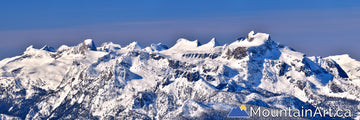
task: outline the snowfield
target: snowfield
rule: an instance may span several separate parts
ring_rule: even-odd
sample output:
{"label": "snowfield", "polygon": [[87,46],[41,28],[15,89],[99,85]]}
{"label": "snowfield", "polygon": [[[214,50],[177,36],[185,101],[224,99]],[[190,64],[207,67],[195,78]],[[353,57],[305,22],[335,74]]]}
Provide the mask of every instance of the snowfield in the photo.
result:
{"label": "snowfield", "polygon": [[[246,38],[237,40],[228,45],[219,45],[214,38],[207,43],[202,45],[197,41],[192,41],[180,38],[175,45],[170,48],[160,43],[145,47],[136,42],[130,44],[124,47],[110,42],[97,47],[92,39],[88,39],[76,46],[62,46],[57,49],[47,46],[37,50],[31,46],[20,56],[3,59],[0,63],[0,119],[225,119],[232,108],[242,105],[259,106],[273,109],[294,108],[300,109],[304,107],[310,108],[319,107],[324,109],[333,108],[351,109],[352,115],[348,119],[360,118],[358,112],[360,108],[360,62],[345,55],[324,57],[314,56],[308,56],[289,47],[271,40],[269,34],[251,31]],[[316,119],[328,119],[329,117],[316,117]]]}

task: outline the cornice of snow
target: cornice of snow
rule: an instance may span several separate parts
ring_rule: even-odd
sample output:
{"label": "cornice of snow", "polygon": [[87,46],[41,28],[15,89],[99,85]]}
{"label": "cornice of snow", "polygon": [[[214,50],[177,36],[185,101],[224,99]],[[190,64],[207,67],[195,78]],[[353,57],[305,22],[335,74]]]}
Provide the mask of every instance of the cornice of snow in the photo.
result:
{"label": "cornice of snow", "polygon": [[239,46],[244,47],[248,47],[259,46],[265,44],[266,41],[270,40],[270,35],[265,33],[256,33],[255,35],[254,31],[251,31],[248,35],[246,39],[242,40],[237,40],[230,44],[229,47],[237,47]]}
{"label": "cornice of snow", "polygon": [[197,40],[191,41],[188,40],[184,38],[181,38],[177,40],[176,44],[169,49],[170,50],[179,50],[190,49],[194,49],[198,47],[199,43]]}
{"label": "cornice of snow", "polygon": [[212,38],[209,42],[203,45],[202,45],[198,47],[205,48],[213,48],[217,46],[219,46],[219,44],[216,40],[215,38]]}

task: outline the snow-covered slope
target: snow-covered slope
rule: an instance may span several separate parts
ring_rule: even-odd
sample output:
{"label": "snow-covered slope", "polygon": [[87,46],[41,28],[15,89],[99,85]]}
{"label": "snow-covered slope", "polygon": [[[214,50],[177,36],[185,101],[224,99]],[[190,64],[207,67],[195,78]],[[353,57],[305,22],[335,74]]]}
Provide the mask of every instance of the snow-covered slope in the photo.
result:
{"label": "snow-covered slope", "polygon": [[335,61],[347,74],[350,78],[355,79],[359,79],[360,77],[360,62],[355,60],[355,59],[350,58],[348,54],[343,54],[345,55],[330,56],[329,59],[331,59]]}
{"label": "snow-covered slope", "polygon": [[245,39],[238,40],[228,45],[219,45],[215,39],[201,46],[197,41],[191,41],[181,38],[173,47],[168,47],[162,44],[152,44],[148,47],[144,47],[138,43],[134,42],[124,47],[113,43],[104,43],[97,48],[93,40],[88,39],[76,46],[71,47],[64,45],[56,50],[46,45],[41,49],[36,49],[31,46],[27,48],[23,55],[5,59],[0,62],[0,117],[6,119],[131,119],[135,118],[142,119],[226,119],[229,112],[232,108],[243,104],[259,106],[277,109],[290,107],[300,109],[305,106],[327,108],[331,107],[351,109],[354,113],[352,118],[356,117],[355,111],[359,111],[360,91],[360,63],[346,55],[325,57],[309,57],[286,46],[273,41],[266,33],[255,33],[251,31]]}

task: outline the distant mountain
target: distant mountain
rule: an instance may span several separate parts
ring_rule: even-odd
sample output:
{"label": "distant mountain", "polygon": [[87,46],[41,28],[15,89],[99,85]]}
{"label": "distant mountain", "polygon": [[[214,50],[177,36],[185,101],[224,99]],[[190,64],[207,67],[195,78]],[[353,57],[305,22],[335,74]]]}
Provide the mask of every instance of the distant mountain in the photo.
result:
{"label": "distant mountain", "polygon": [[289,47],[271,40],[269,34],[263,33],[255,33],[251,31],[248,36],[237,40],[228,45],[219,45],[214,38],[208,43],[201,45],[196,41],[190,41],[182,38],[178,40],[176,44],[170,48],[160,43],[145,47],[136,42],[124,47],[113,43],[104,43],[97,48],[93,40],[88,39],[76,46],[62,46],[57,49],[47,46],[37,50],[31,46],[27,48],[23,55],[4,59],[0,63],[0,119],[135,119],[226,119],[230,111],[240,105],[258,106],[272,109],[313,107],[351,109],[352,113],[350,120],[360,116],[357,112],[360,108],[360,62],[353,59],[346,55],[324,57],[308,56]]}

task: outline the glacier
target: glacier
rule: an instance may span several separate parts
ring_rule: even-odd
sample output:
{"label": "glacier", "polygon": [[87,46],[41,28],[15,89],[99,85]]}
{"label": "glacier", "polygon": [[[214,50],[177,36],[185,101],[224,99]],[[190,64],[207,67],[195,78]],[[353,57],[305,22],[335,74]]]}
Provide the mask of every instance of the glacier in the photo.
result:
{"label": "glacier", "polygon": [[[22,55],[4,59],[0,61],[0,119],[231,119],[227,117],[231,109],[241,105],[256,106],[273,109],[296,108],[300,109],[304,107],[309,108],[319,107],[323,109],[334,108],[345,108],[353,111],[351,117],[343,119],[355,119],[360,118],[359,110],[360,106],[360,62],[346,55],[341,55],[325,57],[315,56],[307,56],[303,53],[296,51],[290,47],[276,42],[270,38],[269,34],[251,31],[248,36],[237,40],[230,44],[219,45],[215,38],[203,45],[198,42],[180,38],[173,47],[168,47],[161,43],[143,47],[140,43],[136,42],[123,46],[109,42],[97,47],[92,39],[88,39],[76,46],[69,46],[63,45],[56,49],[48,46],[38,49],[29,46]],[[329,117],[319,118],[314,119],[329,119]]]}

